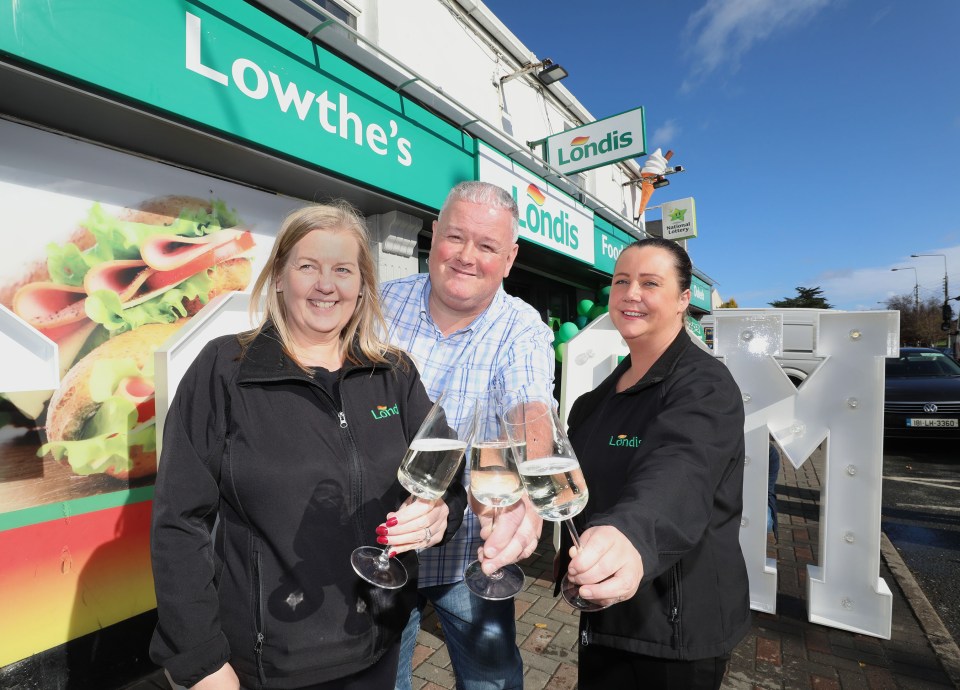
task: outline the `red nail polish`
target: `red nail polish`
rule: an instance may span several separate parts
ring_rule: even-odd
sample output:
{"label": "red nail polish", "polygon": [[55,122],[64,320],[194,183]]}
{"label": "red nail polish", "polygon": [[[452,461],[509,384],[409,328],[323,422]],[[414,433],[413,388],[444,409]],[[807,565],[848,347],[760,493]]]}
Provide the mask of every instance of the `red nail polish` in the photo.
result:
{"label": "red nail polish", "polygon": [[397,517],[391,517],[385,523],[387,527],[392,527],[397,525],[399,521]]}
{"label": "red nail polish", "polygon": [[383,536],[388,534],[388,530],[386,526],[382,525],[381,525],[376,528],[376,534]]}
{"label": "red nail polish", "polygon": [[393,558],[397,555],[397,551],[393,550],[395,551],[391,551],[388,555],[389,558]]}
{"label": "red nail polish", "polygon": [[378,536],[376,541],[380,544],[384,544],[384,545],[389,543],[389,540],[384,536]]}

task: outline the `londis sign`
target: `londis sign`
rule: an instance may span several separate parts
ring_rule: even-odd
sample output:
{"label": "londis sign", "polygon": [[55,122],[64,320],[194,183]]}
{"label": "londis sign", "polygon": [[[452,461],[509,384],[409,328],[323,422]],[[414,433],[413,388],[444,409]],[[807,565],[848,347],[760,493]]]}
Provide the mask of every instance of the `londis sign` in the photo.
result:
{"label": "londis sign", "polygon": [[691,305],[709,313],[712,307],[711,300],[712,287],[694,275],[691,278],[691,284],[690,288],[691,292],[690,301]]}
{"label": "londis sign", "polygon": [[592,211],[538,176],[481,142],[478,153],[478,176],[480,180],[495,184],[512,193],[519,209],[520,237],[524,239],[592,265],[594,261],[594,217]]}
{"label": "londis sign", "polygon": [[571,174],[646,154],[644,108],[636,109],[551,136],[544,140],[545,149],[548,162],[564,174]]}

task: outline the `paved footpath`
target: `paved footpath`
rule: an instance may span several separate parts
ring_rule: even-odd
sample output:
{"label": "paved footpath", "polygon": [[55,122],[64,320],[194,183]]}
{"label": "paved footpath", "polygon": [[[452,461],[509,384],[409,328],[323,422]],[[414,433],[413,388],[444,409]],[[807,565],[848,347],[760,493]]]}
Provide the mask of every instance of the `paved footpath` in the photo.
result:
{"label": "paved footpath", "polygon": [[[778,481],[779,542],[770,544],[770,557],[777,557],[779,595],[776,615],[754,612],[752,630],[733,653],[724,690],[878,689],[901,688],[913,689],[960,688],[960,652],[890,543],[884,536],[880,573],[893,594],[892,640],[884,640],[810,623],[806,617],[806,565],[816,563],[819,522],[820,476],[823,472],[823,456],[819,452],[797,470],[786,462]],[[548,526],[535,554],[521,564],[527,577],[525,589],[516,597],[517,639],[525,665],[525,690],[567,690],[576,688],[578,614],[561,599],[553,597],[550,581],[553,557],[552,530]],[[455,687],[450,661],[435,614],[424,617],[414,661],[415,690],[447,690]]]}
{"label": "paved footpath", "polygon": [[[892,640],[885,640],[809,623],[806,617],[806,565],[816,562],[818,535],[820,480],[824,459],[819,452],[797,470],[786,462],[778,481],[779,542],[770,544],[770,556],[778,558],[778,612],[774,615],[754,612],[752,629],[733,654],[723,689],[730,690],[930,689],[960,687],[960,652],[892,545],[883,535],[880,574],[893,594]],[[524,662],[525,690],[570,690],[577,687],[578,614],[561,599],[553,597],[550,579],[553,558],[552,531],[548,526],[536,552],[521,564],[527,576],[525,589],[516,597],[517,639]],[[456,685],[436,614],[427,614],[423,621],[414,658],[414,690],[450,690]],[[144,690],[166,687],[157,674],[131,687]]]}

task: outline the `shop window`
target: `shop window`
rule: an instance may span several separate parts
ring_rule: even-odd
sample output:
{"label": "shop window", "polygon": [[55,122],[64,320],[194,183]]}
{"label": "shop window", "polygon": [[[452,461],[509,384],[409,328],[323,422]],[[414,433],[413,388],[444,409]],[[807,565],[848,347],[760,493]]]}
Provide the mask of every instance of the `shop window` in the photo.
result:
{"label": "shop window", "polygon": [[346,8],[346,7],[331,0],[311,0],[311,3],[319,8],[321,12],[342,21],[353,29],[357,29],[357,18],[353,11]]}
{"label": "shop window", "polygon": [[[333,0],[257,0],[257,4],[284,21],[292,22],[294,26],[302,30],[306,27],[312,28],[334,18],[342,22],[353,29],[357,29],[357,18],[359,11],[345,1],[337,2]],[[323,31],[335,32],[352,41],[357,40],[339,27],[325,27]]]}

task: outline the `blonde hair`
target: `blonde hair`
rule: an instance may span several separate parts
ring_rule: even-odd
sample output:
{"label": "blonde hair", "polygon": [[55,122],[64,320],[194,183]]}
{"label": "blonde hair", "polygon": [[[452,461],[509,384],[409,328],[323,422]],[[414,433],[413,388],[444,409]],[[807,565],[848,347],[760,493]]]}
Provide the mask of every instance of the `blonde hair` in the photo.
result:
{"label": "blonde hair", "polygon": [[250,308],[251,320],[256,319],[260,302],[265,300],[265,307],[259,325],[253,330],[239,335],[243,352],[271,322],[279,334],[284,353],[310,374],[312,369],[304,365],[294,354],[293,341],[287,321],[286,307],[280,293],[273,288],[288,265],[292,253],[296,245],[312,231],[345,232],[353,236],[358,245],[358,265],[361,281],[360,295],[354,312],[340,334],[341,350],[347,360],[355,364],[361,363],[361,356],[377,363],[394,363],[400,361],[400,350],[388,344],[378,335],[387,331],[380,303],[376,270],[364,219],[352,205],[343,200],[334,200],[327,204],[317,204],[306,206],[288,214],[282,223],[267,262],[257,278],[251,291]]}

